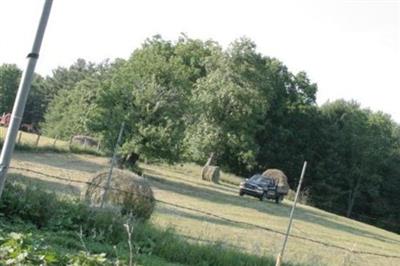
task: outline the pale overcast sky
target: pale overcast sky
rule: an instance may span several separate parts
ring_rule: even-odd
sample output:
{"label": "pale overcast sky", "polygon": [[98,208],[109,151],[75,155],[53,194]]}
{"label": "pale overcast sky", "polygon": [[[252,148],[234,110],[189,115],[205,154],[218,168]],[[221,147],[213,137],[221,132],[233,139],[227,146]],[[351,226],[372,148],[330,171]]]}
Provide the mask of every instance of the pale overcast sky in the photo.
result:
{"label": "pale overcast sky", "polygon": [[[396,121],[400,123],[400,80],[400,0],[292,0],[269,1],[263,0],[222,1],[212,0],[193,1],[187,0],[148,0],[144,1],[124,0],[55,0],[36,71],[44,76],[57,66],[68,66],[78,58],[82,58],[97,62],[107,58],[113,59],[117,57],[126,58],[148,37],[159,33],[166,39],[176,40],[182,31],[192,38],[213,39],[225,47],[236,38],[246,36],[255,41],[261,53],[280,59],[294,72],[304,70],[319,87],[318,104],[340,98],[355,99],[365,107],[390,113]],[[15,63],[22,68],[25,66],[25,57],[30,50],[44,0],[0,0],[0,63]]]}

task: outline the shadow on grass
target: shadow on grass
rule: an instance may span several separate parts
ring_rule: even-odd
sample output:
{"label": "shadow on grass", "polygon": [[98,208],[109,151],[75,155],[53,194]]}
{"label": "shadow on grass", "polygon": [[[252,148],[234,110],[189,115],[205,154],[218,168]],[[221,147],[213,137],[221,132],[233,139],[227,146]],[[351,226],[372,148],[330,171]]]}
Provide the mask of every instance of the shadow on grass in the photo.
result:
{"label": "shadow on grass", "polygon": [[[208,189],[212,192],[214,192],[214,190],[208,188],[211,187],[220,191],[222,190],[229,193],[238,193],[238,189],[230,184],[229,185],[223,182],[218,183],[218,184],[210,182],[208,183],[204,183],[204,180],[203,182],[199,176],[198,178],[182,173],[179,174],[184,175],[187,177],[186,181],[193,182],[196,184],[196,188],[199,187],[203,188]],[[165,174],[167,173],[160,171],[162,170],[156,170],[149,168],[145,166],[141,166],[141,168],[145,171],[148,176],[161,177],[162,177],[163,180],[166,177],[180,183],[181,179],[171,174]],[[173,170],[169,169],[166,170],[173,173]],[[181,171],[176,171],[179,172],[183,172]]]}
{"label": "shadow on grass", "polygon": [[79,171],[83,171],[93,173],[100,171],[108,166],[98,163],[85,160],[82,160],[78,155],[70,153],[61,154],[57,153],[50,152],[38,153],[33,154],[28,152],[19,152],[14,155],[19,160],[37,164],[47,165],[52,167],[59,168],[66,170]]}
{"label": "shadow on grass", "polygon": [[66,184],[47,180],[39,179],[18,174],[10,173],[12,174],[8,174],[8,181],[13,182],[15,182],[23,184],[27,186],[36,186],[41,188],[47,191],[53,192],[59,194],[66,194],[64,195],[79,197],[81,193],[81,189],[78,187],[71,184]]}
{"label": "shadow on grass", "polygon": [[161,214],[172,215],[179,217],[195,220],[202,222],[206,222],[225,226],[234,226],[240,228],[248,228],[248,226],[246,225],[236,223],[219,219],[201,214],[195,214],[195,213],[188,210],[184,211],[177,208],[172,208],[162,206],[164,207],[158,207],[157,212]]}
{"label": "shadow on grass", "polygon": [[307,222],[316,224],[333,229],[343,231],[351,234],[356,235],[361,237],[370,238],[384,242],[399,245],[399,249],[400,247],[400,240],[398,240],[378,234],[369,232],[369,231],[350,225],[346,225],[331,220],[333,217],[328,214],[320,213],[315,211],[309,210],[304,210],[301,212],[297,212],[295,215],[295,219],[299,219]]}

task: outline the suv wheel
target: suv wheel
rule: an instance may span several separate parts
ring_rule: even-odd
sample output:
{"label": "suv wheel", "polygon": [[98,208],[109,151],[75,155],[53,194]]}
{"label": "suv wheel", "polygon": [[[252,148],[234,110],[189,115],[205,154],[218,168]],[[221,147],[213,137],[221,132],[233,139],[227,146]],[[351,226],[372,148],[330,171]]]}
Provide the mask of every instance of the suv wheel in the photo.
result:
{"label": "suv wheel", "polygon": [[239,196],[243,196],[245,194],[241,191],[239,191]]}
{"label": "suv wheel", "polygon": [[267,199],[267,195],[265,191],[260,197],[259,196],[260,201],[266,200]]}
{"label": "suv wheel", "polygon": [[278,204],[283,200],[283,196],[282,195],[278,195],[275,199],[275,203]]}

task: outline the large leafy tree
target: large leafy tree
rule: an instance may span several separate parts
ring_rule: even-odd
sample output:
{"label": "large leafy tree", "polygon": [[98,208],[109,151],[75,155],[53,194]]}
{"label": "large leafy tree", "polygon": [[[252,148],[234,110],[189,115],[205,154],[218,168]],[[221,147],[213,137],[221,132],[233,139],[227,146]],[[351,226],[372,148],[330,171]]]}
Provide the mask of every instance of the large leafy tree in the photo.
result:
{"label": "large leafy tree", "polygon": [[4,113],[11,112],[18,87],[21,76],[21,71],[16,65],[8,64],[4,64],[0,66],[0,114]]}
{"label": "large leafy tree", "polygon": [[100,87],[99,81],[91,78],[84,79],[76,84],[73,89],[61,91],[54,99],[49,107],[49,110],[45,117],[46,122],[43,129],[46,135],[59,138],[67,139],[75,135],[90,135],[90,132],[88,128],[89,114],[92,109]]}
{"label": "large leafy tree", "polygon": [[62,68],[56,70],[53,77],[46,80],[46,87],[53,94],[44,99],[51,99],[48,109],[44,118],[43,129],[46,134],[53,137],[57,137],[67,139],[74,135],[82,134],[89,135],[93,132],[89,129],[90,114],[94,110],[96,101],[99,96],[100,90],[109,83],[110,77],[118,64],[122,64],[120,59],[111,64],[106,61],[99,64],[87,63],[83,60],[79,60],[67,70]]}
{"label": "large leafy tree", "polygon": [[[23,123],[31,123],[37,125],[42,121],[48,105],[50,101],[49,96],[49,90],[46,82],[44,78],[37,74],[35,74],[33,79],[25,108],[23,119]],[[5,65],[0,66],[0,114],[11,112],[14,104],[14,102],[22,74],[22,71],[15,65],[3,64]]]}
{"label": "large leafy tree", "polygon": [[283,63],[273,58],[265,58],[264,66],[266,79],[263,83],[266,84],[263,89],[268,97],[269,108],[265,110],[260,125],[262,128],[255,137],[256,141],[260,148],[256,159],[258,163],[258,170],[262,171],[268,168],[279,168],[285,171],[289,177],[289,181],[292,186],[296,184],[299,171],[304,160],[314,161],[317,154],[318,147],[314,141],[318,137],[318,133],[320,120],[320,115],[315,103],[317,87],[316,84],[311,83],[304,72],[301,72],[296,75],[292,74]]}
{"label": "large leafy tree", "polygon": [[47,85],[50,89],[48,97],[53,98],[60,91],[73,89],[77,83],[89,77],[97,74],[101,74],[102,71],[107,68],[107,61],[96,65],[95,63],[89,62],[81,58],[79,58],[70,66],[68,68],[64,67],[58,67],[52,71],[52,75],[46,77],[46,81]]}
{"label": "large leafy tree", "polygon": [[268,107],[268,102],[262,89],[263,83],[262,63],[264,59],[256,53],[254,44],[246,39],[231,44],[231,48],[225,53],[220,49],[214,49],[212,56],[207,62],[207,75],[197,81],[193,91],[192,104],[196,109],[193,113],[193,122],[188,129],[186,139],[189,157],[199,162],[204,161],[211,152],[217,155],[218,164],[237,172],[247,171],[255,166],[255,155],[258,150],[254,137],[259,129],[258,125],[262,115]]}
{"label": "large leafy tree", "polygon": [[[389,118],[379,113],[373,113],[369,110],[363,109],[355,102],[348,102],[340,100],[323,106],[322,111],[326,120],[325,135],[326,149],[319,167],[325,169],[326,173],[321,183],[315,184],[314,189],[315,198],[320,197],[316,204],[325,205],[329,208],[340,212],[350,217],[354,210],[368,209],[372,206],[371,202],[377,201],[381,197],[380,187],[386,179],[391,179],[396,177],[383,175],[389,170],[388,164],[393,158],[393,149],[396,142],[393,136],[394,124]],[[321,193],[316,192],[320,185],[324,186],[325,195],[331,195],[324,198]]]}
{"label": "large leafy tree", "polygon": [[190,118],[188,114],[191,108],[189,102],[193,84],[198,78],[205,74],[203,61],[208,52],[207,45],[200,41],[189,39],[183,36],[176,44],[164,40],[159,36],[155,36],[144,43],[142,47],[134,52],[129,60],[122,64],[112,77],[109,85],[103,87],[92,118],[92,129],[102,134],[109,148],[113,146],[122,121],[126,124],[122,151],[126,153],[134,153],[148,159],[161,159],[173,162],[182,158],[184,150],[182,141],[185,133],[185,126]]}

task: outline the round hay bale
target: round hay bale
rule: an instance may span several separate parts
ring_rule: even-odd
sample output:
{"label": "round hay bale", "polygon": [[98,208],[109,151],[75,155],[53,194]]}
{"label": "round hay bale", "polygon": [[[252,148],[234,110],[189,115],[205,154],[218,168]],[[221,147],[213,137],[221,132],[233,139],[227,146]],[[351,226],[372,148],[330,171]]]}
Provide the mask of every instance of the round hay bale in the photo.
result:
{"label": "round hay bale", "polygon": [[[122,214],[131,214],[137,218],[147,219],[150,218],[155,206],[155,200],[152,189],[145,179],[131,172],[114,169],[110,185],[110,189],[108,190],[105,203],[112,206],[120,209]],[[107,182],[109,171],[101,172],[95,175],[88,186],[85,195],[85,200],[93,206],[100,206],[107,186]]]}
{"label": "round hay bale", "polygon": [[278,186],[278,192],[282,194],[288,194],[290,188],[287,180],[287,176],[284,173],[284,172],[278,169],[268,169],[261,175],[268,177],[270,177],[274,179]]}
{"label": "round hay bale", "polygon": [[218,183],[220,178],[220,168],[217,166],[206,166],[203,168],[202,175],[202,180],[210,181],[216,183]]}
{"label": "round hay bale", "polygon": [[98,145],[98,141],[95,139],[89,136],[79,135],[77,135],[72,138],[72,142],[76,144],[89,146],[90,147],[96,147]]}

